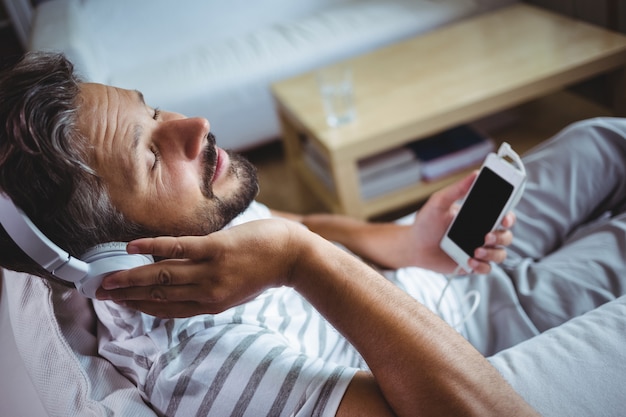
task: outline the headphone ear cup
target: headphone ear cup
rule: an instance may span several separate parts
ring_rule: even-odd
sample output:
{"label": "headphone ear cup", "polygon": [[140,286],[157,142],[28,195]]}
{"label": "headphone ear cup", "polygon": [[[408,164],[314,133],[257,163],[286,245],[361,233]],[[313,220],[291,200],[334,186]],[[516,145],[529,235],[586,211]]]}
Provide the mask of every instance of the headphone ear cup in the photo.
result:
{"label": "headphone ear cup", "polygon": [[76,284],[76,288],[85,296],[91,298],[95,298],[96,291],[100,286],[103,278],[112,273],[137,267],[150,264],[154,262],[152,256],[139,254],[128,254],[126,251],[126,242],[110,242],[95,246],[86,252],[81,259],[88,264],[88,271],[86,277]]}

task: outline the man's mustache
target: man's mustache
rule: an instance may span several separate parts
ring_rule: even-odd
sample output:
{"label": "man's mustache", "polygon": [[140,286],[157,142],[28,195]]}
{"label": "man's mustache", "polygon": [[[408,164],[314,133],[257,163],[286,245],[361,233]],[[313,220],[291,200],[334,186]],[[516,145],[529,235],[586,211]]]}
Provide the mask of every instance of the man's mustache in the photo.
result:
{"label": "man's mustache", "polygon": [[212,198],[213,194],[211,182],[216,168],[217,157],[216,142],[216,138],[210,131],[207,136],[207,145],[203,152],[202,161],[203,167],[202,190],[204,195],[208,198]]}

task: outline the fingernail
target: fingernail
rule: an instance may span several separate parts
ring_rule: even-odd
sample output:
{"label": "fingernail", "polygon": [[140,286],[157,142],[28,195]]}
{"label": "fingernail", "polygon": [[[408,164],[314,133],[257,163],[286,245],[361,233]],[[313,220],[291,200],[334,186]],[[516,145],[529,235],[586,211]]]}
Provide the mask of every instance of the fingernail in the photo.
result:
{"label": "fingernail", "polygon": [[139,254],[140,252],[139,248],[136,245],[130,244],[126,246],[127,253],[132,254]]}
{"label": "fingernail", "polygon": [[110,299],[110,295],[104,291],[100,290],[97,290],[95,295],[97,300],[108,300]]}
{"label": "fingernail", "polygon": [[101,287],[105,290],[111,290],[119,288],[119,285],[113,280],[105,278],[102,282],[101,285]]}

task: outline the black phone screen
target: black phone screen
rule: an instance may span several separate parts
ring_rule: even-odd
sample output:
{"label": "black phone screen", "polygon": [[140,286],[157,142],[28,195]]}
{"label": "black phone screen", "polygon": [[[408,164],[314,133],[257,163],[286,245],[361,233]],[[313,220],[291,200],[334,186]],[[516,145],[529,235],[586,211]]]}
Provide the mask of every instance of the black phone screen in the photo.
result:
{"label": "black phone screen", "polygon": [[493,227],[514,189],[513,185],[508,182],[487,167],[483,167],[479,175],[447,235],[469,256],[473,256],[474,250],[484,244],[484,237]]}

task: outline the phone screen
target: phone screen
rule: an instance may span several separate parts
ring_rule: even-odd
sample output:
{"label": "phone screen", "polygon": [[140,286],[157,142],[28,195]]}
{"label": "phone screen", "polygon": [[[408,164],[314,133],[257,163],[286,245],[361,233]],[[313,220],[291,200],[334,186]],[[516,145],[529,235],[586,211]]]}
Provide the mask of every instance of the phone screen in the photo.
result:
{"label": "phone screen", "polygon": [[483,167],[480,173],[448,233],[449,238],[453,240],[462,250],[470,256],[474,255],[474,250],[484,244],[484,237],[494,226],[502,210],[506,204],[514,189],[513,185],[508,182],[487,167]]}

